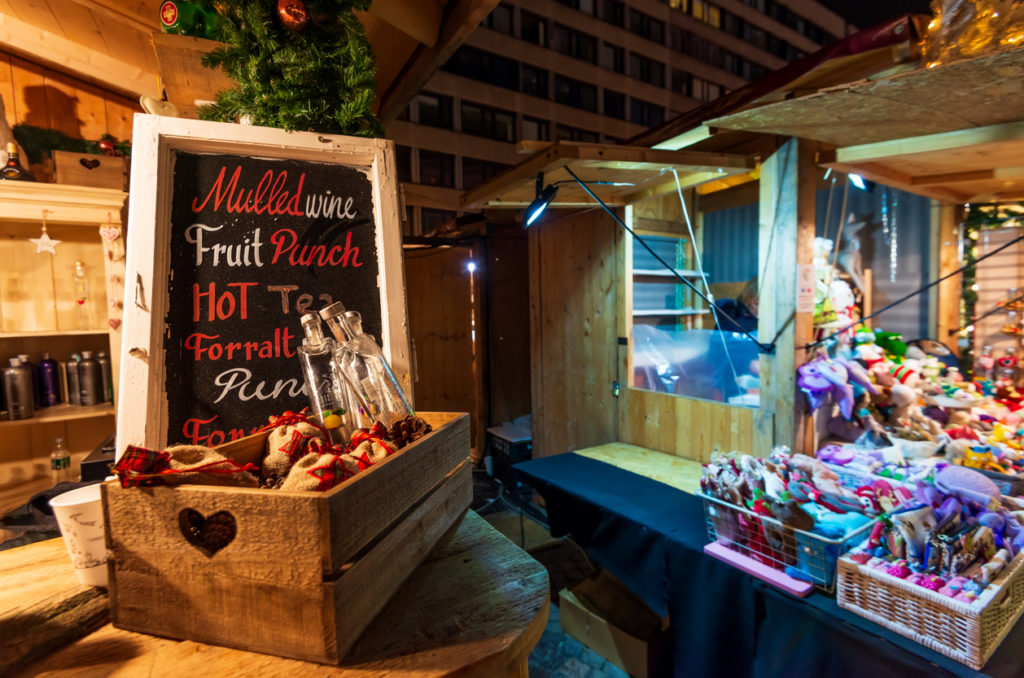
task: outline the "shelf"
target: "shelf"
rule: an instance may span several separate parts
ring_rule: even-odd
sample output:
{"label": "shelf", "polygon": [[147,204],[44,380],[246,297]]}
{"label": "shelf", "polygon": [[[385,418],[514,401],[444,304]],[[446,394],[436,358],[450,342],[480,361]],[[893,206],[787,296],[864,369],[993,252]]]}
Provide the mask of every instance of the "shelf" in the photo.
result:
{"label": "shelf", "polygon": [[35,423],[48,423],[105,416],[112,416],[116,414],[116,408],[110,404],[86,407],[74,405],[63,404],[38,410],[31,419],[0,421],[0,428]]}
{"label": "shelf", "polygon": [[34,338],[54,336],[75,336],[106,335],[110,332],[106,329],[92,329],[88,330],[65,330],[18,332],[8,333],[0,332],[0,340],[4,339],[25,338]]}
{"label": "shelf", "polygon": [[673,316],[686,316],[707,314],[709,311],[705,309],[700,310],[694,309],[634,309],[633,314],[634,317],[650,317]]}
{"label": "shelf", "polygon": [[[633,272],[634,277],[662,277],[675,279],[676,275],[673,272],[666,269],[634,269]],[[679,276],[687,278],[700,278],[701,276],[699,272],[695,270],[685,269],[674,269]]]}

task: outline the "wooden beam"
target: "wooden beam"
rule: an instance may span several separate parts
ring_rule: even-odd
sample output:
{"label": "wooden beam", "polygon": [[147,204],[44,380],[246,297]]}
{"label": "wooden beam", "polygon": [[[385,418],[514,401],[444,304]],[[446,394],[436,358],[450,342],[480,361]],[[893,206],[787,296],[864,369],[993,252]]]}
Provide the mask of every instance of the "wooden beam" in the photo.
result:
{"label": "wooden beam", "polygon": [[[95,13],[121,23],[143,33],[143,37],[151,32],[161,30],[158,15],[158,8],[160,3],[153,4],[153,12],[149,15],[144,15],[125,6],[124,0],[64,0],[80,5]],[[138,5],[142,3],[131,3]]]}
{"label": "wooden beam", "polygon": [[893,140],[840,148],[835,151],[835,162],[848,164],[875,161],[923,153],[946,152],[983,144],[1024,139],[1024,121],[1014,122]]}
{"label": "wooden beam", "polygon": [[136,65],[123,62],[25,22],[0,12],[0,46],[56,68],[85,78],[106,88],[128,93],[136,97],[142,94],[159,95],[158,76]]}
{"label": "wooden beam", "polygon": [[[939,278],[952,272],[960,266],[958,242],[960,233],[960,224],[964,216],[962,204],[932,203],[932,257],[934,277]],[[962,276],[955,276],[938,284],[935,294],[930,295],[934,309],[931,327],[935,339],[945,344],[955,353],[959,355],[958,337],[955,332],[960,326],[960,301],[962,294]]]}
{"label": "wooden beam", "polygon": [[773,445],[788,445],[796,452],[810,452],[808,437],[810,418],[804,415],[805,408],[796,385],[796,368],[807,360],[806,351],[796,348],[811,341],[813,308],[810,312],[797,308],[799,274],[802,267],[813,267],[813,243],[815,228],[815,211],[816,167],[812,143],[804,140],[790,139],[762,164],[760,184],[759,233],[759,271],[758,336],[762,343],[776,341],[774,353],[760,355],[761,374],[760,411],[767,416],[757,423],[762,436],[770,436]]}
{"label": "wooden beam", "polygon": [[430,48],[436,45],[441,30],[444,6],[436,0],[415,0],[411,2],[404,0],[374,0],[370,7],[369,12]]}
{"label": "wooden beam", "polygon": [[433,74],[443,65],[495,7],[499,0],[451,0],[451,9],[441,27],[440,36],[432,47],[424,45],[416,50],[398,78],[391,84],[378,101],[378,116],[385,125],[396,119],[412,99],[422,88]]}
{"label": "wooden beam", "polygon": [[691,146],[708,139],[714,136],[719,132],[718,128],[705,125],[701,125],[686,132],[684,132],[652,146],[652,148],[662,150],[677,150]]}
{"label": "wooden beam", "polygon": [[1019,179],[1024,178],[1024,167],[1018,166],[1016,167],[1008,167],[967,171],[916,176],[910,181],[914,185],[930,185],[965,182],[969,181],[1002,180]]}
{"label": "wooden beam", "polygon": [[849,174],[857,173],[867,180],[883,184],[935,199],[956,203],[968,202],[972,196],[941,185],[922,185],[914,184],[912,176],[895,168],[876,162],[865,162],[861,164],[847,164],[839,162],[826,162],[821,165]]}

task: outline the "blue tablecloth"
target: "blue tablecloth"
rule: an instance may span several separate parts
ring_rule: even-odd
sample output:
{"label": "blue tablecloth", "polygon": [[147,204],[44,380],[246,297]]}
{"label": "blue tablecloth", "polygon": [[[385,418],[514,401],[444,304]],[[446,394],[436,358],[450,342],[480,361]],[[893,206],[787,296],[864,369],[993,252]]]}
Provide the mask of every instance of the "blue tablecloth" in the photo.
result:
{"label": "blue tablecloth", "polygon": [[701,499],[657,481],[572,453],[532,460],[515,466],[545,499],[553,536],[571,535],[594,559],[629,586],[659,614],[669,613],[673,645],[673,664],[675,676],[840,677],[991,676],[995,678],[1024,677],[1024,623],[1018,623],[981,673],[838,607],[833,597],[816,592],[804,600],[793,597],[702,553],[707,540]]}

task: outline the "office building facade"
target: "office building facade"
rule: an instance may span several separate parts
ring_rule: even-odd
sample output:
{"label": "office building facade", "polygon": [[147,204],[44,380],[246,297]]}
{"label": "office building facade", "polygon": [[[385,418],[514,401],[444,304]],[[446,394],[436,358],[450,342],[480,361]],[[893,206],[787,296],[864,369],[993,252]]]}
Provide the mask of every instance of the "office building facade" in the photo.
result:
{"label": "office building facade", "polygon": [[407,217],[404,230],[408,236],[427,232],[456,216],[457,194],[477,186],[525,157],[516,153],[521,140],[565,140],[616,143],[741,86],[852,32],[854,27],[816,1],[806,0],[512,0],[500,3],[437,75],[433,76],[400,119],[388,125],[387,136],[396,142]]}

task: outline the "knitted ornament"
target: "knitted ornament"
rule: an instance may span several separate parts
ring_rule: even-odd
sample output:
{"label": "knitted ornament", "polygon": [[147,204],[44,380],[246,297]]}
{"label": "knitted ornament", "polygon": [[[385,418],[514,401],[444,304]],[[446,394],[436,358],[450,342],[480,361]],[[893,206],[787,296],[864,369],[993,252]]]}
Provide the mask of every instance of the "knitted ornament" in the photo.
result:
{"label": "knitted ornament", "polygon": [[908,577],[912,574],[912,570],[902,561],[886,569],[886,573],[897,578],[904,579]]}
{"label": "knitted ornament", "polygon": [[937,592],[945,586],[946,582],[939,577],[932,575],[924,578],[917,584],[929,590]]}
{"label": "knitted ornament", "polygon": [[906,385],[911,386],[914,384],[907,382],[917,381],[917,375],[915,371],[905,365],[901,364],[899,365],[892,365],[889,369],[890,374],[900,383]]}

